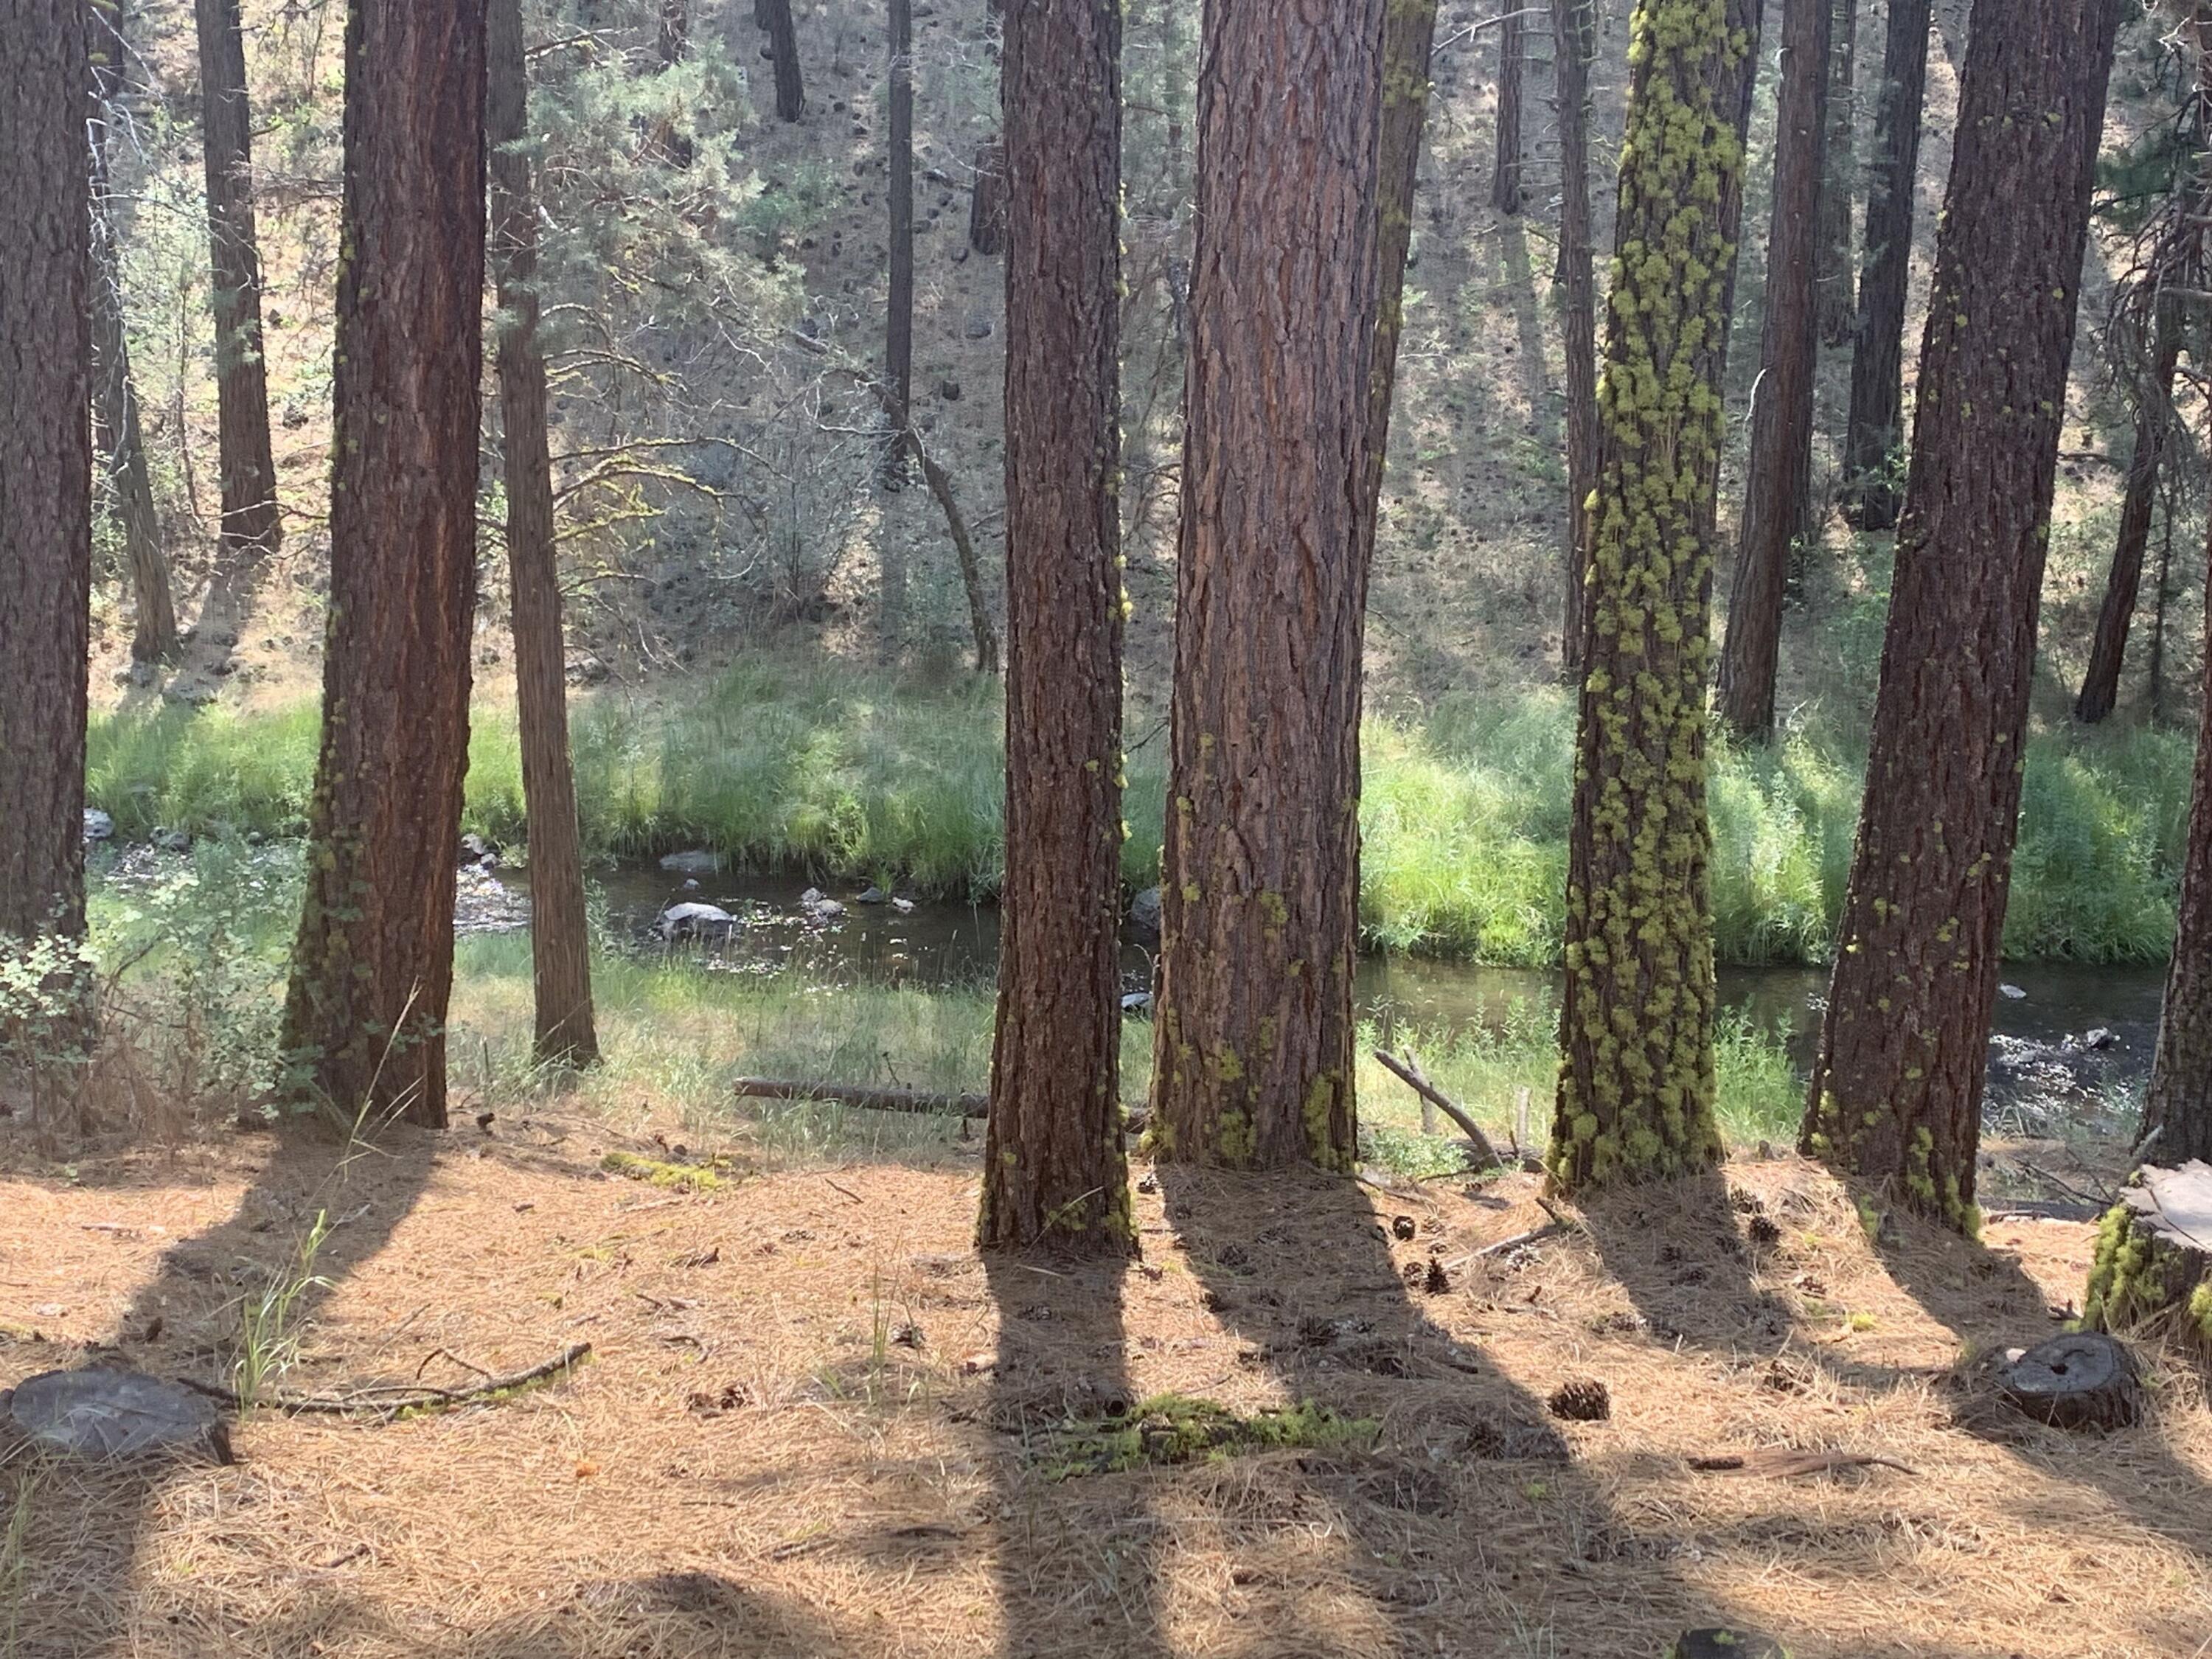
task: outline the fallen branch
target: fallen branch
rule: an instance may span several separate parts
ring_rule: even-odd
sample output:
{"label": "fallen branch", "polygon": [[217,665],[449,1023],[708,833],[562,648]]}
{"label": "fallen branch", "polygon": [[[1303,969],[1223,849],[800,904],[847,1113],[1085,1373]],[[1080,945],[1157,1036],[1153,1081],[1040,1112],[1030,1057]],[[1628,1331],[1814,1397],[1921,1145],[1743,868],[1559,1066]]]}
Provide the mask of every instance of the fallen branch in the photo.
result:
{"label": "fallen branch", "polygon": [[[463,1389],[448,1389],[424,1384],[370,1384],[337,1395],[276,1395],[250,1403],[292,1413],[372,1414],[389,1419],[416,1409],[448,1408],[529,1385],[572,1368],[592,1352],[590,1342],[574,1343],[553,1357],[525,1370],[501,1376],[487,1376],[483,1382]],[[246,1405],[234,1390],[185,1376],[175,1380],[191,1390],[242,1409]]]}
{"label": "fallen branch", "polygon": [[1479,1158],[1479,1167],[1497,1167],[1504,1162],[1487,1137],[1470,1116],[1426,1079],[1410,1049],[1402,1061],[1380,1048],[1375,1052],[1376,1060],[1452,1119],[1471,1143]]}
{"label": "fallen branch", "polygon": [[1462,1261],[1473,1261],[1507,1253],[1522,1246],[1543,1241],[1570,1231],[1567,1223],[1554,1220],[1540,1227],[1512,1236],[1477,1249]]}
{"label": "fallen branch", "polygon": [[931,1093],[919,1091],[756,1078],[739,1078],[732,1084],[733,1092],[741,1097],[804,1101],[827,1101],[871,1110],[957,1115],[965,1118],[984,1118],[988,1114],[988,1097],[980,1095]]}

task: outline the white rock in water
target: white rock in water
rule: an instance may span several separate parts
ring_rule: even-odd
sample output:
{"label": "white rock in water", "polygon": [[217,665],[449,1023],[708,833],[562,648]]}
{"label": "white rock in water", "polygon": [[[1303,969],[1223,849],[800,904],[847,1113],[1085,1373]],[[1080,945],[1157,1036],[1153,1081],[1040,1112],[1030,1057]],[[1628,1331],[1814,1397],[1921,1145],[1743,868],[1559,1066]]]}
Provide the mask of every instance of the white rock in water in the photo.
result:
{"label": "white rock in water", "polygon": [[88,842],[111,840],[114,834],[114,825],[112,817],[104,811],[94,809],[86,809],[83,813],[83,836]]}
{"label": "white rock in water", "polygon": [[2001,994],[2008,1000],[2025,1000],[2028,994],[2024,989],[2010,983],[2001,983],[1998,988]]}
{"label": "white rock in water", "polygon": [[673,941],[681,939],[714,933],[726,934],[736,926],[736,917],[717,906],[702,902],[685,902],[669,907],[659,918],[656,929],[665,940]]}

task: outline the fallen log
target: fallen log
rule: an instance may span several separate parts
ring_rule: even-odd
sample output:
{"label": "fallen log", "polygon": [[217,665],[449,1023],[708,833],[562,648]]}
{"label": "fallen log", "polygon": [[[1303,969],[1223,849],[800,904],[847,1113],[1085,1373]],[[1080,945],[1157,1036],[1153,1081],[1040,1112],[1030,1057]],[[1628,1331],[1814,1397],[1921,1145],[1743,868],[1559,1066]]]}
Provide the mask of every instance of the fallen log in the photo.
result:
{"label": "fallen log", "polygon": [[828,1083],[740,1077],[732,1085],[734,1093],[742,1097],[800,1101],[830,1102],[869,1110],[950,1115],[981,1120],[988,1115],[988,1098],[982,1095],[933,1093],[901,1088],[878,1088]]}
{"label": "fallen log", "polygon": [[195,1392],[239,1408],[270,1408],[289,1413],[373,1416],[390,1420],[411,1411],[449,1408],[487,1399],[555,1377],[577,1366],[593,1352],[591,1342],[576,1342],[544,1361],[513,1373],[486,1376],[482,1382],[463,1389],[450,1389],[426,1384],[370,1384],[341,1392],[307,1395],[272,1393],[251,1402],[242,1399],[235,1390],[183,1376],[174,1381]]}
{"label": "fallen log", "polygon": [[1375,1051],[1376,1060],[1413,1089],[1419,1097],[1449,1115],[1470,1141],[1479,1161],[1478,1167],[1496,1167],[1504,1162],[1484,1132],[1464,1110],[1426,1079],[1410,1049],[1402,1060],[1381,1049]]}
{"label": "fallen log", "polygon": [[2129,1332],[2177,1340],[2203,1359],[2212,1359],[2212,1165],[2193,1159],[2177,1167],[2142,1166],[2103,1218],[2084,1303],[2084,1327],[2092,1331]]}

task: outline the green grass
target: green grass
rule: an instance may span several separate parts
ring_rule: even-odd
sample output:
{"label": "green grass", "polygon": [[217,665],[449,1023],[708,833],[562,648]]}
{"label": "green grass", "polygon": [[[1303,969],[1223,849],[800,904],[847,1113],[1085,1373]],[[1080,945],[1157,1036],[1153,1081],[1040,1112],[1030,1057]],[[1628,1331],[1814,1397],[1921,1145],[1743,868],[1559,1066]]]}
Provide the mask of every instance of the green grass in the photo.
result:
{"label": "green grass", "polygon": [[[577,700],[574,757],[586,846],[600,858],[648,856],[684,847],[712,846],[744,866],[801,866],[821,878],[904,881],[927,893],[988,896],[1002,865],[1000,704],[994,683],[923,684],[857,665],[781,656],[744,660],[719,678],[682,686],[690,700],[651,708],[603,695]],[[1505,696],[1447,699],[1420,725],[1372,720],[1364,736],[1363,921],[1371,946],[1528,966],[1555,963],[1560,948],[1573,713],[1565,692],[1540,686]],[[2112,963],[2160,960],[2167,951],[2191,759],[2185,735],[2139,728],[2041,734],[2032,740],[2006,948],[2011,957]],[[1721,961],[1750,965],[1823,960],[1840,910],[1859,803],[1862,756],[1816,713],[1772,749],[1716,744],[1711,776],[1715,933]],[[315,757],[316,714],[302,708],[257,715],[174,709],[99,717],[92,729],[88,796],[131,835],[164,826],[295,835],[304,824]],[[525,813],[512,715],[480,714],[472,737],[465,826],[509,845],[520,840]],[[1157,879],[1166,744],[1153,740],[1130,758],[1123,875],[1133,887]]]}

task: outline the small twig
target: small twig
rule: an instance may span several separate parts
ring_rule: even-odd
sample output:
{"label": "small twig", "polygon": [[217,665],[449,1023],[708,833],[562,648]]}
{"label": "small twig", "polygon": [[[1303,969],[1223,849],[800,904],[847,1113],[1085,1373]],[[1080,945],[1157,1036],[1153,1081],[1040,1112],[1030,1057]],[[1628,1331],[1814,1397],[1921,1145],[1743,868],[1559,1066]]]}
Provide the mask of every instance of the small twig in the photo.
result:
{"label": "small twig", "polygon": [[447,1348],[441,1347],[429,1351],[418,1366],[414,1376],[416,1382],[420,1382],[423,1373],[432,1361],[442,1357],[465,1370],[487,1379],[492,1378],[494,1374],[487,1369],[469,1361]]}
{"label": "small twig", "polygon": [[857,1204],[865,1202],[860,1196],[826,1176],[823,1178],[827,1185],[853,1202]]}
{"label": "small twig", "polygon": [[1383,1050],[1374,1051],[1376,1060],[1452,1119],[1469,1139],[1484,1167],[1499,1165],[1503,1161],[1482,1129],[1458,1106],[1426,1079],[1410,1049],[1403,1062]]}
{"label": "small twig", "polygon": [[1507,1253],[1522,1246],[1542,1241],[1570,1231],[1566,1223],[1554,1220],[1543,1226],[1515,1235],[1480,1249],[1462,1261],[1474,1261]]}

